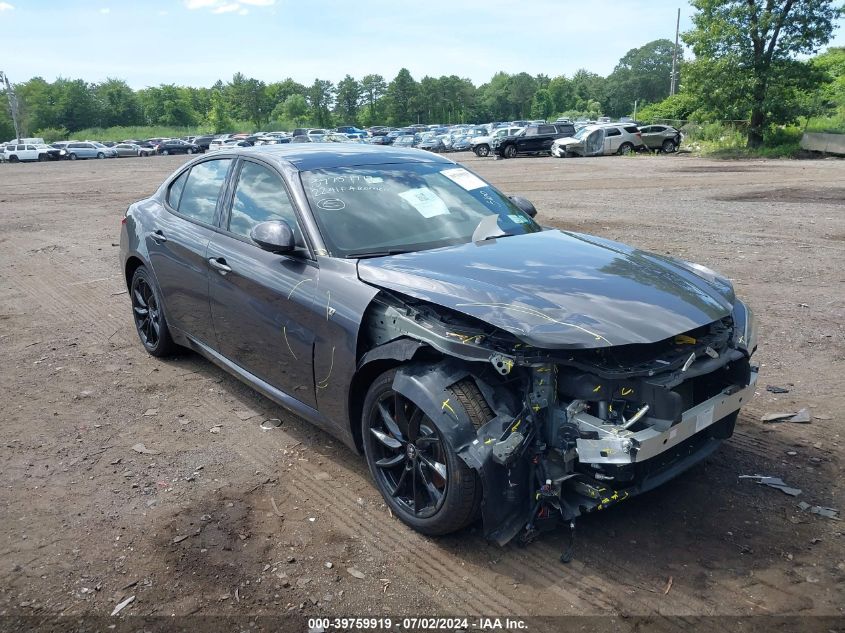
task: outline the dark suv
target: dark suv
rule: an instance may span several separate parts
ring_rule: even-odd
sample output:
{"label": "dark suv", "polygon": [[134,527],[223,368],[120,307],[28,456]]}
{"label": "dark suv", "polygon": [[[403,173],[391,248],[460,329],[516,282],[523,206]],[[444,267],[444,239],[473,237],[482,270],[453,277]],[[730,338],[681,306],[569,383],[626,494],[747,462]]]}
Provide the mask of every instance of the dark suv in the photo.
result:
{"label": "dark suv", "polygon": [[554,140],[575,135],[575,127],[570,123],[549,124],[530,125],[517,135],[504,137],[493,149],[494,153],[505,158],[511,158],[521,155],[548,153]]}

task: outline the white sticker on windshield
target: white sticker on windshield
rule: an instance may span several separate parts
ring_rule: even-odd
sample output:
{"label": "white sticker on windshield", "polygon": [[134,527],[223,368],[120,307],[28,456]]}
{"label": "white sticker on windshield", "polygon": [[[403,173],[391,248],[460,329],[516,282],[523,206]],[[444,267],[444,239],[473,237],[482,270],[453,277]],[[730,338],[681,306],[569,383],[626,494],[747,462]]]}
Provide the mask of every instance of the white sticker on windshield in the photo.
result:
{"label": "white sticker on windshield", "polygon": [[528,219],[522,216],[514,214],[512,214],[508,216],[511,221],[518,224],[526,224],[530,221]]}
{"label": "white sticker on windshield", "polygon": [[439,172],[463,188],[468,191],[488,186],[483,180],[463,168],[451,168]]}
{"label": "white sticker on windshield", "polygon": [[427,218],[450,213],[444,202],[431,190],[425,187],[420,187],[397,194],[416,209],[423,217]]}

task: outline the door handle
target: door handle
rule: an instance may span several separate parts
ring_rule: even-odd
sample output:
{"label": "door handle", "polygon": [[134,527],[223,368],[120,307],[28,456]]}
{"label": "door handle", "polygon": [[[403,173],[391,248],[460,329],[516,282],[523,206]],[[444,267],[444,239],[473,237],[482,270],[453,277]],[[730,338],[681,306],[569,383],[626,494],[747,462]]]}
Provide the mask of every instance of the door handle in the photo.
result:
{"label": "door handle", "polygon": [[157,230],[149,235],[152,239],[158,243],[162,243],[167,241],[166,237],[161,230]]}
{"label": "door handle", "polygon": [[222,275],[232,271],[232,268],[227,265],[224,258],[209,258],[208,262],[211,267],[215,269]]}

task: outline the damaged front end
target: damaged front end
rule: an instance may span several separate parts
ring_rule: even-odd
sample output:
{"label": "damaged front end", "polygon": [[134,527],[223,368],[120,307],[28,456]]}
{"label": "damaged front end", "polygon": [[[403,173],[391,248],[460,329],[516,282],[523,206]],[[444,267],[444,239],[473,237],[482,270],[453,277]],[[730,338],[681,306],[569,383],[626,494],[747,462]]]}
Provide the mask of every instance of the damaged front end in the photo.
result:
{"label": "damaged front end", "polygon": [[[541,350],[522,343],[517,337],[485,323],[425,302],[382,291],[371,305],[367,316],[369,353],[362,358],[363,365],[388,345],[404,344],[404,361],[394,379],[393,390],[414,402],[435,423],[464,462],[478,473],[483,487],[482,515],[486,537],[501,545],[517,537],[527,542],[539,532],[610,506],[662,484],[711,454],[732,433],[739,409],[753,394],[758,369],[749,362],[757,344],[753,317],[745,305],[737,300],[731,315],[659,342],[576,349]],[[451,400],[450,387],[469,377],[476,382],[494,417],[476,429],[460,406]]]}

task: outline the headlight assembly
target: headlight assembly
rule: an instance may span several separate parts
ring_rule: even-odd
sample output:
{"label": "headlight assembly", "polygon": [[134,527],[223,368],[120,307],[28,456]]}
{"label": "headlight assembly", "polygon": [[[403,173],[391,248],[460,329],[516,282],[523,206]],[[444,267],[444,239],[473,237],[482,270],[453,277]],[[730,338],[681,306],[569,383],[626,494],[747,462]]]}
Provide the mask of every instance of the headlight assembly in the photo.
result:
{"label": "headlight assembly", "polygon": [[756,320],[752,310],[746,304],[738,299],[735,304],[733,312],[734,328],[734,343],[737,348],[746,351],[749,357],[756,351],[758,344],[758,328]]}

